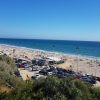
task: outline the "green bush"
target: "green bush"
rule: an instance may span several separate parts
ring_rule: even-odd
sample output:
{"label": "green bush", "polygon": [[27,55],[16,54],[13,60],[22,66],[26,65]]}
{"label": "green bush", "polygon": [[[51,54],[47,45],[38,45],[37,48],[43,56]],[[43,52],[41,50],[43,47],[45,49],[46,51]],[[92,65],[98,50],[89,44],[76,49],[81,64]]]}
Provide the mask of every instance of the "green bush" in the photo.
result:
{"label": "green bush", "polygon": [[51,76],[44,79],[31,81],[23,82],[23,84],[19,84],[21,85],[17,87],[10,92],[8,93],[0,94],[0,97],[5,99],[2,100],[21,100],[19,99],[24,100],[99,100],[100,96],[100,88],[94,88],[90,85],[88,83],[88,85],[78,80],[74,80],[69,78],[59,78],[56,76]]}
{"label": "green bush", "polygon": [[92,88],[92,89],[91,93],[92,91],[92,95],[94,99],[95,100],[100,100],[100,87],[99,87]]}
{"label": "green bush", "polygon": [[16,87],[16,86],[20,80],[20,79],[15,76],[14,72],[17,71],[17,67],[16,67],[14,62],[10,57],[3,55],[1,56],[0,57],[0,81],[2,81],[6,84],[4,85],[7,85],[11,87]]}
{"label": "green bush", "polygon": [[0,93],[0,100],[100,100],[100,88],[93,88],[93,86],[87,83],[83,83],[82,81],[74,79],[70,77],[71,78],[61,78],[57,76],[49,76],[45,79],[33,80],[27,81],[23,81],[18,78],[14,75],[14,71],[16,71],[16,66],[14,64],[13,60],[11,58],[4,56],[0,57],[0,84],[3,84],[8,85],[8,84],[12,87],[13,87],[12,91],[8,92],[9,93],[3,92],[5,93]]}

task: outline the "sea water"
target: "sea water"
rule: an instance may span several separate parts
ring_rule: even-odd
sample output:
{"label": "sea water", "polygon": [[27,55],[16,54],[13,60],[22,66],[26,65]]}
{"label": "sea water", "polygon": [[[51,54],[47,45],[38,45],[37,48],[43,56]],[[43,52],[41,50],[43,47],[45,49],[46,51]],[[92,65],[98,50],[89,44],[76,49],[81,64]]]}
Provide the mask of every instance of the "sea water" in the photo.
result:
{"label": "sea water", "polygon": [[66,54],[78,55],[77,54],[79,55],[93,57],[100,57],[100,42],[86,41],[77,41],[61,40],[49,40],[33,39],[4,39],[0,38],[0,44],[4,44],[16,46],[29,48],[36,49],[44,50],[54,52],[58,52]]}

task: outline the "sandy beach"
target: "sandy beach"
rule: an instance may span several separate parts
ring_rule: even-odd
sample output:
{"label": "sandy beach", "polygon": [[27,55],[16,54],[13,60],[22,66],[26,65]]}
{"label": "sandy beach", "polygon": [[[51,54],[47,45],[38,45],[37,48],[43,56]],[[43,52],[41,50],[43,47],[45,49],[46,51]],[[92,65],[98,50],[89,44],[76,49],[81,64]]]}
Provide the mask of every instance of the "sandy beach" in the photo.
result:
{"label": "sandy beach", "polygon": [[57,64],[54,66],[59,67],[66,69],[71,69],[75,71],[76,73],[77,71],[82,73],[84,74],[88,74],[96,76],[100,76],[100,59],[95,59],[86,57],[76,56],[62,54],[58,53],[45,51],[34,49],[30,49],[26,48],[18,47],[7,45],[0,45],[0,53],[4,53],[8,55],[10,57],[15,58],[13,57],[27,59],[27,60],[31,60],[35,57],[56,57],[62,59],[66,60],[65,61],[65,63],[61,64]]}

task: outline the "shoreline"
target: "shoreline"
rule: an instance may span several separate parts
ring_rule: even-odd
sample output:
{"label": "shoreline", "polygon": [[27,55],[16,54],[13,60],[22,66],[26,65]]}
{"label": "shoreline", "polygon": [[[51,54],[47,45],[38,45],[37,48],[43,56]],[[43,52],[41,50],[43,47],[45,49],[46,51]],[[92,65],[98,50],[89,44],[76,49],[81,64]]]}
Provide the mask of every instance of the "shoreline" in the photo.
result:
{"label": "shoreline", "polygon": [[[14,58],[14,57],[16,58],[20,58],[24,59],[23,58],[31,61],[33,58],[38,57],[55,57],[59,59],[61,59],[65,61],[63,64],[57,64],[54,66],[65,69],[70,69],[76,72],[81,72],[79,73],[85,74],[97,76],[99,77],[100,75],[100,59],[90,58],[77,55],[79,56],[77,56],[73,55],[75,56],[72,55],[59,53],[46,51],[37,49],[32,49],[24,47],[14,46],[10,45],[0,44],[0,51],[3,51],[3,53],[6,53],[9,57]],[[15,52],[12,51],[14,50]]]}
{"label": "shoreline", "polygon": [[27,50],[32,51],[36,52],[34,51],[39,52],[50,53],[59,55],[72,57],[76,58],[77,57],[81,59],[86,59],[95,60],[97,60],[95,59],[100,60],[100,57],[90,56],[78,54],[79,55],[76,54],[66,53],[54,51],[43,50],[41,49],[30,48],[22,46],[11,45],[7,44],[1,44],[0,42],[0,46],[4,46],[13,48],[18,49],[24,49]]}

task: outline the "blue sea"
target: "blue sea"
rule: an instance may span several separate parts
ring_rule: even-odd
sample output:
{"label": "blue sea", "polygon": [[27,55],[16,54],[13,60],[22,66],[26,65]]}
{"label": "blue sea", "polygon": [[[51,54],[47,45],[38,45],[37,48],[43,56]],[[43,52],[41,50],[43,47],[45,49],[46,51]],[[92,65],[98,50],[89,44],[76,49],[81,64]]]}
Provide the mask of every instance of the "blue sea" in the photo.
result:
{"label": "blue sea", "polygon": [[84,56],[95,57],[100,57],[100,42],[96,42],[82,41],[77,41],[61,40],[48,40],[32,39],[0,39],[0,44],[4,44],[16,46],[25,47],[35,49],[45,50],[47,51],[58,52],[66,54],[78,55],[77,54]]}

